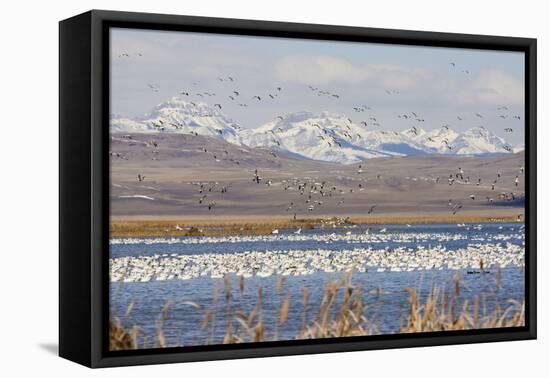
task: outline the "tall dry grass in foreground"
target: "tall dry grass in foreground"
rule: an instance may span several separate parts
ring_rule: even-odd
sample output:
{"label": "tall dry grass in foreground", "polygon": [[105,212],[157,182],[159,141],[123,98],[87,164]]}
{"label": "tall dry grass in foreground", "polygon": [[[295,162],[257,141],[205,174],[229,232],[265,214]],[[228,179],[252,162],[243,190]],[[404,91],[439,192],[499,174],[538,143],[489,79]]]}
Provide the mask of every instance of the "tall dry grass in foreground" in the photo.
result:
{"label": "tall dry grass in foreground", "polygon": [[[399,326],[401,333],[480,329],[487,328],[516,327],[525,325],[525,301],[520,302],[512,299],[508,300],[509,305],[504,311],[497,302],[493,311],[487,314],[486,305],[486,295],[482,293],[481,298],[477,295],[473,297],[471,307],[468,299],[463,299],[461,303],[457,300],[461,290],[460,279],[455,276],[454,293],[450,294],[440,287],[432,285],[430,292],[425,301],[421,303],[415,290],[410,288],[406,289],[409,300],[409,308],[406,321]],[[497,271],[497,287],[499,287],[500,272]]]}
{"label": "tall dry grass in foreground", "polygon": [[[416,290],[412,288],[406,288],[408,302],[406,314],[396,321],[400,333],[426,332],[524,326],[525,322],[525,303],[512,300],[508,300],[509,306],[503,310],[497,303],[492,311],[487,311],[485,294],[473,297],[471,305],[468,299],[459,299],[461,288],[460,278],[456,277],[452,292],[444,290],[443,286],[433,285],[425,300],[421,301]],[[314,314],[308,314],[309,292],[307,288],[303,288],[301,301],[303,307],[301,329],[294,339],[330,338],[379,334],[377,321],[366,317],[367,304],[363,302],[361,287],[352,285],[351,273],[345,273],[340,281],[332,282],[326,285],[319,305]],[[223,293],[225,317],[227,321],[224,336],[219,340],[215,339],[217,309],[220,298],[219,290],[214,288],[213,306],[205,311],[202,322],[198,327],[209,334],[204,344],[223,344],[272,341],[279,340],[279,329],[286,323],[291,301],[290,294],[286,295],[279,305],[277,312],[278,318],[273,329],[267,331],[264,319],[263,301],[264,296],[262,287],[258,289],[256,306],[249,312],[245,312],[240,306],[233,307],[231,280],[225,277]],[[142,334],[143,344],[138,343],[139,328],[136,324],[130,328],[125,328],[117,317],[110,317],[110,350],[181,346],[168,344],[164,333],[163,326],[170,310],[170,303],[166,303],[158,318],[154,345],[148,346],[148,336]],[[245,283],[244,278],[240,277],[238,291],[242,298]],[[284,281],[281,277],[276,286],[277,293],[283,288]],[[381,290],[377,289],[374,294],[377,304],[383,306],[379,300]],[[184,302],[198,310],[200,306],[193,302]],[[132,304],[126,312],[125,318],[132,311]]]}

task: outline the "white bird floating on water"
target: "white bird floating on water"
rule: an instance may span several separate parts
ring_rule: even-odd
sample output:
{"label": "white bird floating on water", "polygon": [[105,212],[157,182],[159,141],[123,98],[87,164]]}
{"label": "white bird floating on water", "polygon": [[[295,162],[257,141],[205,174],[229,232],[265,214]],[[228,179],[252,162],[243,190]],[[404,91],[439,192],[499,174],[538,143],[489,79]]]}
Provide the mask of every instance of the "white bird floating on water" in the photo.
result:
{"label": "white bird floating on water", "polygon": [[270,242],[279,241],[294,242],[313,241],[328,244],[335,242],[344,242],[350,244],[364,243],[372,245],[378,243],[385,244],[389,242],[401,244],[406,243],[420,243],[427,240],[437,243],[443,243],[451,241],[472,241],[499,242],[511,239],[524,239],[523,226],[511,235],[493,234],[488,234],[472,236],[464,233],[444,232],[422,232],[412,233],[390,232],[370,233],[368,228],[364,234],[357,233],[349,235],[332,233],[328,234],[306,233],[254,235],[212,236],[184,237],[162,237],[140,238],[110,238],[109,245],[116,245],[125,244],[129,245],[142,244],[146,245],[179,244],[187,245],[206,244],[229,243],[237,244],[241,243]]}
{"label": "white bird floating on water", "polygon": [[337,251],[321,248],[305,250],[295,249],[238,252],[234,253],[206,253],[193,255],[181,254],[156,254],[152,256],[124,256],[110,259],[110,278],[112,282],[140,282],[198,278],[203,277],[220,278],[227,274],[234,274],[249,277],[253,276],[266,277],[273,275],[294,276],[312,274],[318,272],[339,272],[353,269],[359,272],[376,271],[381,272],[385,271],[398,272],[407,271],[477,269],[482,260],[486,269],[511,266],[524,267],[524,246],[500,241],[495,243],[473,243],[464,248],[449,250],[443,245],[416,248],[404,247],[377,249],[367,248],[342,249]]}

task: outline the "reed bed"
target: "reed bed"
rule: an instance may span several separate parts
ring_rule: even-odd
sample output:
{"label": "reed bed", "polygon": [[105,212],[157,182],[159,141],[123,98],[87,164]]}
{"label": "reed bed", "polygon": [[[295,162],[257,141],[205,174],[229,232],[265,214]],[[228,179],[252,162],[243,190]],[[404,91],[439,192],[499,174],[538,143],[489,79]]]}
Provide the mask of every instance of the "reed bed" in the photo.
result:
{"label": "reed bed", "polygon": [[368,224],[420,224],[443,223],[455,224],[460,222],[469,223],[514,222],[518,221],[517,215],[495,216],[482,216],[463,214],[452,215],[448,214],[404,215],[392,215],[353,216],[331,217],[300,217],[296,219],[275,217],[271,218],[266,217],[246,220],[242,219],[222,219],[218,218],[198,220],[178,219],[125,220],[121,219],[112,219],[110,223],[110,237],[137,237],[210,236],[255,235],[269,234],[275,229],[310,229],[318,227],[337,225]]}
{"label": "reed bed", "polygon": [[295,229],[299,228],[308,229],[312,229],[321,223],[321,219],[299,219],[297,220],[273,221],[271,222],[267,221],[259,223],[251,222],[238,222],[231,224],[209,224],[208,222],[170,221],[166,220],[150,221],[129,220],[127,221],[111,221],[110,226],[110,237],[162,237],[185,236],[224,236],[247,235],[263,235],[270,234],[275,229]]}
{"label": "reed bed", "polygon": [[[502,309],[498,302],[490,313],[486,311],[487,306],[486,301],[487,297],[485,293],[473,296],[471,305],[469,299],[457,300],[461,290],[460,279],[456,276],[454,286],[454,292],[450,294],[440,287],[433,285],[425,301],[421,303],[415,290],[411,288],[407,288],[409,304],[407,317],[400,327],[400,333],[429,332],[463,330],[490,328],[515,327],[525,326],[525,302],[509,299],[507,309]],[[496,287],[500,287],[500,269],[496,279]],[[491,289],[490,296],[495,295]]]}
{"label": "reed bed", "polygon": [[[491,311],[487,311],[487,298],[496,294],[492,287],[487,294],[473,295],[470,300],[460,297],[462,286],[460,277],[456,275],[452,289],[447,291],[444,285],[432,284],[428,295],[422,300],[416,288],[404,288],[406,295],[406,310],[398,320],[398,333],[431,332],[478,329],[485,328],[520,327],[525,325],[525,302],[509,299],[505,309],[497,303]],[[225,276],[222,294],[215,286],[212,306],[204,310],[202,322],[196,325],[208,335],[204,341],[203,345],[275,341],[280,340],[280,330],[287,322],[289,310],[292,303],[290,294],[285,294],[277,309],[277,320],[271,329],[266,329],[263,288],[258,288],[256,306],[248,312],[238,305],[239,301],[234,295],[243,297],[245,281],[241,275],[237,288],[233,289],[231,280]],[[328,283],[324,289],[318,305],[313,313],[309,313],[311,297],[307,288],[302,289],[302,296],[299,301],[302,308],[302,325],[294,339],[311,339],[374,335],[380,334],[378,320],[366,317],[368,307],[361,287],[352,283],[352,276],[350,272],[343,274],[340,280]],[[159,315],[153,344],[149,345],[149,335],[142,335],[138,325],[122,326],[132,310],[131,303],[122,319],[110,316],[110,350],[138,349],[153,347],[159,348],[181,346],[168,341],[164,333],[164,324],[170,313],[171,303],[167,302]],[[216,318],[222,314],[226,320],[223,338],[215,338],[217,323]],[[380,295],[382,291],[379,287],[372,295],[373,302],[381,306]],[[280,278],[276,285],[276,291],[281,292],[284,288],[285,278]],[[495,291],[500,287],[500,271],[495,279]],[[199,310],[203,310],[199,305],[193,302],[184,303]],[[222,308],[225,314],[217,313]]]}

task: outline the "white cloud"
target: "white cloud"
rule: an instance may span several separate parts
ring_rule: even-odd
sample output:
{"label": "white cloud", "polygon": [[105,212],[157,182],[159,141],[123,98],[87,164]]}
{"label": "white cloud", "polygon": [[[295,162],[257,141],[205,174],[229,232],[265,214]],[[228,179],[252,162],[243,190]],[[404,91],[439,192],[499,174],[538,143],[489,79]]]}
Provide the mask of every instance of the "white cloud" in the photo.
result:
{"label": "white cloud", "polygon": [[422,80],[428,78],[429,74],[425,70],[392,65],[375,64],[360,66],[355,65],[344,59],[326,55],[289,55],[277,61],[275,65],[275,74],[279,80],[301,84],[322,85],[335,83],[346,84],[356,84],[368,82],[374,85],[397,90],[412,88]]}
{"label": "white cloud", "polygon": [[372,74],[369,69],[356,67],[344,59],[334,57],[318,55],[291,55],[283,58],[278,61],[275,66],[276,74],[279,79],[290,82],[305,84],[321,85],[336,82],[353,82],[362,81],[368,79]]}
{"label": "white cloud", "polygon": [[486,70],[479,73],[473,81],[458,92],[457,97],[459,102],[466,104],[482,103],[496,105],[502,104],[517,105],[522,105],[524,102],[524,86],[523,82],[499,70]]}

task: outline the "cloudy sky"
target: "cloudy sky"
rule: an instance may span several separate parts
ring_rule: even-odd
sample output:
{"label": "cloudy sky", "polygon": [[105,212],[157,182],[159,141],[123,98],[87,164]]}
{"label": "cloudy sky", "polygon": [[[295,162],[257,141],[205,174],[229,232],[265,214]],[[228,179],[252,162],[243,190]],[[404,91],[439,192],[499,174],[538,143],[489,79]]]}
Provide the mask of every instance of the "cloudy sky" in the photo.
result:
{"label": "cloudy sky", "polygon": [[[428,130],[440,127],[445,124],[460,132],[474,126],[483,126],[514,144],[523,143],[524,69],[524,53],[509,52],[324,41],[124,29],[111,29],[111,114],[132,118],[147,113],[152,107],[184,91],[189,93],[188,100],[222,104],[224,112],[245,128],[254,128],[272,120],[277,116],[296,111],[329,112],[344,114],[357,123],[374,116],[385,130],[401,130],[416,125]],[[397,117],[414,111],[424,123]],[[358,113],[352,109],[363,104],[371,108],[368,112]],[[318,95],[320,90],[340,96]],[[240,93],[232,101],[233,90]],[[506,133],[504,128],[513,128],[513,133]],[[216,94],[208,97],[204,92]],[[259,101],[252,96],[261,96]],[[313,92],[308,86],[316,88]]]}

